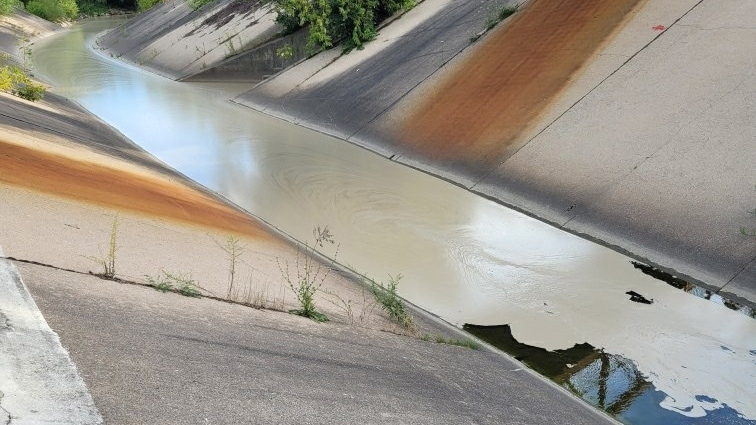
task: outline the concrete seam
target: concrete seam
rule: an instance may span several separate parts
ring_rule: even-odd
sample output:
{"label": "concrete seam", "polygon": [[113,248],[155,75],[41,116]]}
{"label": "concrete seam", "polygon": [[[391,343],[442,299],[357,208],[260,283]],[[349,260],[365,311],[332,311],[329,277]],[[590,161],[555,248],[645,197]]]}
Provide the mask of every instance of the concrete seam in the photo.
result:
{"label": "concrete seam", "polygon": [[750,264],[756,263],[756,256],[754,256],[754,257],[751,261],[747,262],[743,268],[739,271],[729,280],[721,287],[717,290],[717,294],[721,291],[731,283],[738,277],[747,269]]}
{"label": "concrete seam", "polygon": [[666,33],[670,29],[697,7],[706,0],[699,0],[696,4],[678,18],[664,30],[627,59],[623,63],[576,101],[569,107],[548,124],[529,139],[504,160],[485,174],[468,189],[472,189],[486,179],[504,164],[507,160],[515,155],[522,149],[529,144],[558,121],[602,85],[642,52],[648,48],[652,44]]}

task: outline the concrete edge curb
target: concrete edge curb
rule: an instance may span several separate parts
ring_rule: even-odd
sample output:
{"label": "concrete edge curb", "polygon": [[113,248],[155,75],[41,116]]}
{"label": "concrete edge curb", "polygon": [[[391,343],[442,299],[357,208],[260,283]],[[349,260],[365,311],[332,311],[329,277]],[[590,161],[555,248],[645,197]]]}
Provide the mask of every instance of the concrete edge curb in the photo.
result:
{"label": "concrete edge curb", "polygon": [[55,423],[64,424],[102,424],[103,420],[89,392],[74,363],[55,332],[50,328],[27,289],[13,263],[0,258],[0,421],[17,424]]}

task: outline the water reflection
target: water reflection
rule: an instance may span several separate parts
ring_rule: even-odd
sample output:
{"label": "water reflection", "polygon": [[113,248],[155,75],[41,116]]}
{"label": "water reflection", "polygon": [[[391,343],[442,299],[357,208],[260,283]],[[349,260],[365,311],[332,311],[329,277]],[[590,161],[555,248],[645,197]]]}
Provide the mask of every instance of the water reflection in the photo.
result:
{"label": "water reflection", "polygon": [[[632,359],[637,369],[658,389],[676,401],[657,400],[674,409],[706,409],[707,400],[695,398],[704,394],[756,420],[756,405],[742,394],[752,394],[756,377],[756,363],[750,350],[756,350],[756,321],[680,291],[635,270],[626,257],[488,201],[466,191],[330,137],[274,119],[226,101],[226,95],[202,85],[174,82],[114,63],[84,48],[81,43],[112,23],[89,22],[68,33],[39,43],[34,52],[38,71],[54,83],[56,92],[72,97],[165,162],[303,242],[310,237],[314,225],[328,225],[340,245],[338,261],[379,280],[398,273],[405,275],[398,290],[404,297],[455,324],[497,325],[508,322],[517,341],[550,351],[586,342],[608,354]],[[628,291],[635,291],[655,300],[652,306],[629,302]]]}
{"label": "water reflection", "polygon": [[535,370],[599,408],[627,423],[655,425],[698,424],[753,424],[751,420],[746,419],[730,406],[706,395],[695,395],[698,405],[676,408],[669,395],[659,390],[638,369],[633,361],[624,357],[607,353],[586,343],[577,344],[567,349],[551,351],[521,343],[514,338],[509,325],[495,326],[481,326],[466,324],[464,329],[516,358]]}

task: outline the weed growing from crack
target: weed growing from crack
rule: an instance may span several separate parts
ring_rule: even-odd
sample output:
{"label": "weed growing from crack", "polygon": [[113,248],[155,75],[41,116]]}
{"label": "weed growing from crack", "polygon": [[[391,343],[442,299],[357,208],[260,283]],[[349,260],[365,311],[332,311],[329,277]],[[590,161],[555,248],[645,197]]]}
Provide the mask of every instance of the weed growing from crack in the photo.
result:
{"label": "weed growing from crack", "polygon": [[371,317],[378,303],[373,298],[371,301],[367,291],[363,289],[362,294],[362,302],[360,306],[359,314],[355,315],[354,301],[350,299],[346,300],[335,292],[324,290],[322,291],[329,296],[326,300],[338,309],[343,312],[346,317],[349,324],[354,324],[358,321],[361,325]]}
{"label": "weed growing from crack", "polygon": [[327,243],[333,245],[335,242],[329,228],[317,226],[312,230],[315,241],[311,247],[306,240],[303,248],[298,248],[294,268],[296,275],[291,274],[289,261],[276,259],[279,270],[290,288],[295,294],[301,308],[292,310],[289,312],[320,322],[328,321],[328,316],[316,310],[314,296],[319,290],[330,273],[331,268],[322,264],[317,257],[316,247],[323,247]]}
{"label": "weed growing from crack", "polygon": [[161,276],[161,274],[154,277],[149,275],[145,275],[145,278],[148,284],[157,290],[164,293],[169,291],[173,291],[174,287],[172,283],[166,278]]}
{"label": "weed growing from crack", "polygon": [[228,262],[228,288],[226,297],[230,299],[235,290],[234,286],[235,282],[235,276],[239,259],[243,253],[245,247],[240,244],[240,239],[230,234],[226,239],[225,244],[222,245],[216,241],[216,243],[226,254]]}
{"label": "weed growing from crack", "polygon": [[399,274],[395,276],[389,276],[389,281],[387,284],[379,283],[372,279],[367,279],[373,295],[375,299],[382,308],[395,321],[403,328],[412,331],[415,327],[411,314],[407,308],[402,298],[398,295],[397,290],[399,282],[403,276]]}
{"label": "weed growing from crack", "polygon": [[155,289],[161,292],[175,292],[188,297],[201,297],[200,287],[192,277],[190,273],[183,273],[173,274],[163,270],[156,276],[145,275],[146,282]]}
{"label": "weed growing from crack", "polygon": [[518,9],[517,5],[513,6],[504,6],[496,13],[488,17],[486,21],[487,30],[491,29],[499,23],[515,13]]}
{"label": "weed growing from crack", "polygon": [[97,257],[93,256],[87,256],[86,258],[102,266],[103,270],[101,276],[108,279],[114,279],[116,272],[115,263],[116,265],[116,253],[118,249],[117,238],[118,235],[119,219],[117,214],[112,221],[108,246],[108,251],[106,255],[101,255]]}
{"label": "weed growing from crack", "polygon": [[437,343],[452,345],[461,347],[476,350],[480,349],[480,344],[477,342],[470,339],[449,339],[442,336],[436,336],[434,337],[427,333],[422,336],[421,340],[428,342],[434,341]]}
{"label": "weed growing from crack", "polygon": [[171,284],[176,287],[177,292],[182,295],[190,297],[199,297],[201,294],[195,280],[192,278],[190,273],[173,274],[163,271],[166,280]]}
{"label": "weed growing from crack", "polygon": [[231,295],[230,299],[240,304],[257,309],[266,309],[284,311],[285,301],[285,287],[280,284],[280,289],[278,294],[271,294],[268,285],[253,284],[251,275],[246,284],[241,288],[237,287]]}

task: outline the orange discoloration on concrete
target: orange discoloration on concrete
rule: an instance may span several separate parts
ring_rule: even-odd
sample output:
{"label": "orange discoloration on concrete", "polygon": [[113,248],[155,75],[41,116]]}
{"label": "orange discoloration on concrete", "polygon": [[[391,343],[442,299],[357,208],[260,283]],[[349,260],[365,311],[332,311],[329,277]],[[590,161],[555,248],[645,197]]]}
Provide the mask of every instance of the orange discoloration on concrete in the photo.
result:
{"label": "orange discoloration on concrete", "polygon": [[252,237],[268,239],[272,236],[247,214],[186,184],[155,174],[130,171],[130,167],[112,166],[105,161],[99,163],[88,160],[75,160],[69,157],[28,146],[0,141],[0,182],[109,207],[185,222]]}
{"label": "orange discoloration on concrete", "polygon": [[436,159],[451,159],[482,167],[496,165],[523,141],[517,138],[567,84],[571,76],[581,68],[591,56],[642,0],[532,0],[500,28],[488,36],[467,62],[459,66],[431,95],[424,98],[399,131],[399,138],[413,150]]}

